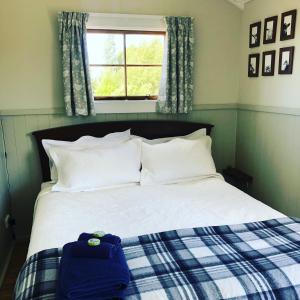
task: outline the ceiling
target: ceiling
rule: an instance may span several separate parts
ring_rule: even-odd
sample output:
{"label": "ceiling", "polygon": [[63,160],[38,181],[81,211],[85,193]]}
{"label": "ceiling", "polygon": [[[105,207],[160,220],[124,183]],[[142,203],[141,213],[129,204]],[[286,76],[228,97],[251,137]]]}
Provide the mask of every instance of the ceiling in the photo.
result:
{"label": "ceiling", "polygon": [[252,0],[226,0],[229,2],[233,4],[239,8],[243,10],[246,3]]}

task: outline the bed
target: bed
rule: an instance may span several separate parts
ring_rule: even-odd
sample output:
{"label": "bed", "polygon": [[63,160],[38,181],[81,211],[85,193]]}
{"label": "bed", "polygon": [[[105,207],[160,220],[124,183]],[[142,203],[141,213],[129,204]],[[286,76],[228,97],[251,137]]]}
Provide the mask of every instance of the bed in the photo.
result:
{"label": "bed", "polygon": [[[27,260],[20,273],[16,288],[15,299],[55,299],[55,283],[62,245],[76,239],[81,232],[93,232],[97,230],[114,233],[122,237],[124,250],[133,278],[127,294],[127,299],[234,299],[298,299],[300,294],[300,267],[299,263],[300,223],[298,219],[289,218],[239,190],[225,182],[221,175],[209,176],[201,180],[195,180],[174,184],[154,186],[141,186],[137,184],[130,184],[126,186],[76,193],[51,191],[49,162],[41,142],[44,139],[68,140],[73,141],[84,135],[91,135],[101,137],[111,132],[120,131],[131,128],[132,133],[150,139],[185,135],[204,127],[210,135],[213,125],[206,124],[172,121],[128,121],[76,125],[34,132],[40,156],[43,179],[44,183],[35,205],[33,224]],[[243,249],[250,256],[237,257]],[[268,261],[259,265],[258,259]],[[140,275],[144,267],[146,275]],[[277,277],[281,279],[270,285]],[[248,239],[254,232],[256,237]],[[42,263],[44,269],[38,268]],[[35,275],[32,281],[31,272]],[[200,240],[206,244],[199,244]],[[213,269],[208,271],[209,265]],[[217,257],[218,263],[214,262]]]}

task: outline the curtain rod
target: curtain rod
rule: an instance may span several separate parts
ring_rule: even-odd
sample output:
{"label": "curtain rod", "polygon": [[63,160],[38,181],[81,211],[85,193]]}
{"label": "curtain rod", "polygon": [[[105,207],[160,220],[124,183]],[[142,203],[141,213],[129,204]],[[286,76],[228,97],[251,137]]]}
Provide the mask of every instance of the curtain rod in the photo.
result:
{"label": "curtain rod", "polygon": [[[114,13],[105,13],[89,12],[85,12],[83,13],[88,13],[90,17],[110,17],[115,18],[113,17],[120,18],[120,17],[129,18],[127,17],[133,18],[160,19],[164,18],[167,16],[173,16],[175,15],[166,15],[166,16],[160,15],[150,15],[136,14],[132,14]],[[69,13],[76,12],[77,11],[61,11],[64,12],[71,12]],[[182,17],[191,17],[193,20],[194,18],[195,17],[188,16],[179,16]]]}

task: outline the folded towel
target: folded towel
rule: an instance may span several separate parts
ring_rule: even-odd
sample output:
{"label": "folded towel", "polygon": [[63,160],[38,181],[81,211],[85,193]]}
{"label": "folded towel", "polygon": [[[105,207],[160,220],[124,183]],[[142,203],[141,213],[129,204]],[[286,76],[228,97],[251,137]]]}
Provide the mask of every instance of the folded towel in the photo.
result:
{"label": "folded towel", "polygon": [[95,233],[83,233],[79,235],[78,241],[88,240],[92,238],[99,238],[101,241],[102,242],[110,243],[116,245],[120,245],[121,241],[120,237],[110,234],[106,234],[100,237]]}
{"label": "folded towel", "polygon": [[130,279],[130,275],[126,260],[123,252],[122,247],[115,247],[113,244],[114,249],[112,257],[108,259],[97,259],[89,257],[87,258],[74,255],[75,244],[80,242],[66,244],[63,248],[63,252],[60,264],[59,273],[59,299],[90,299],[101,299],[124,298],[124,291],[127,287]]}
{"label": "folded towel", "polygon": [[81,257],[92,258],[107,259],[112,258],[116,251],[116,246],[112,244],[104,242],[102,242],[98,245],[94,246],[90,246],[86,240],[84,241],[79,241],[71,243],[70,244],[70,252],[73,257]]}

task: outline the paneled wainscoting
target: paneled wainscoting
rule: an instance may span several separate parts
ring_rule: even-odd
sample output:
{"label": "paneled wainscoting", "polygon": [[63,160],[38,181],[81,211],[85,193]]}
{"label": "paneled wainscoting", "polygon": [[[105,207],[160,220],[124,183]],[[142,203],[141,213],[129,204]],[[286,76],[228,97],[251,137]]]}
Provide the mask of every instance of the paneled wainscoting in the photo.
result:
{"label": "paneled wainscoting", "polygon": [[6,269],[9,255],[11,250],[12,244],[12,238],[9,230],[5,228],[4,224],[4,220],[6,215],[9,211],[9,199],[7,181],[5,154],[2,127],[0,123],[0,287],[2,282],[4,274],[4,270]]}
{"label": "paneled wainscoting", "polygon": [[17,222],[16,229],[17,238],[24,238],[30,234],[32,219],[33,209],[36,197],[40,189],[41,180],[41,176],[39,167],[38,156],[34,142],[30,133],[33,131],[42,129],[86,122],[98,122],[139,119],[177,119],[211,123],[215,125],[212,136],[213,138],[213,153],[217,167],[220,170],[228,165],[235,165],[236,131],[237,112],[236,107],[226,106],[218,107],[204,107],[194,110],[190,115],[170,116],[160,115],[153,113],[127,114],[100,114],[94,117],[82,118],[73,118],[67,117],[62,114],[42,114],[42,112],[20,112],[3,115],[1,117],[3,121],[6,146],[7,159],[12,200],[12,211]]}
{"label": "paneled wainscoting", "polygon": [[300,115],[300,111],[296,109],[283,109],[256,107],[240,107],[238,112],[237,141],[237,166],[254,177],[253,189],[252,193],[257,199],[261,200],[268,205],[288,215],[293,216],[300,217]]}

